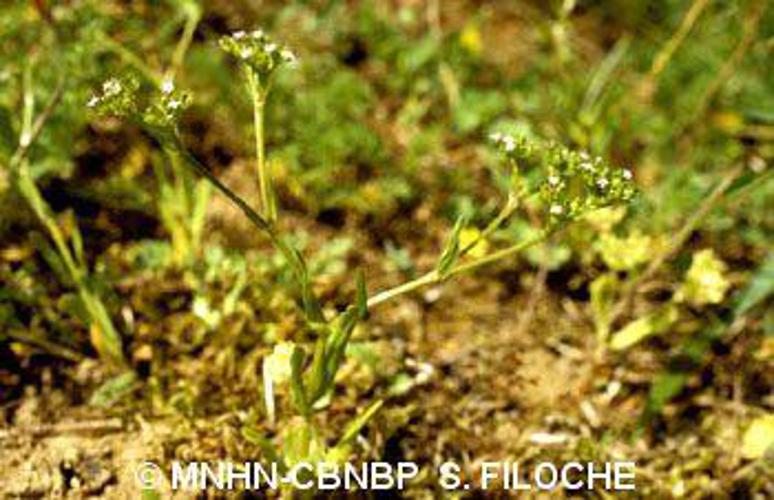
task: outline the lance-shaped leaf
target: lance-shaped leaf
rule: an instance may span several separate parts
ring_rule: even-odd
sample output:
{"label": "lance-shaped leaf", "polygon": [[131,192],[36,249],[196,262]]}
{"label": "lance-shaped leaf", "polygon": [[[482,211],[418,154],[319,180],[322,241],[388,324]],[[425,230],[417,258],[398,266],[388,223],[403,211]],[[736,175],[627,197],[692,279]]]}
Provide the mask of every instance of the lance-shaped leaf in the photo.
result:
{"label": "lance-shaped leaf", "polygon": [[357,291],[356,302],[359,319],[364,320],[368,315],[368,307],[367,303],[368,297],[364,274],[361,268],[356,275],[356,283]]}
{"label": "lance-shaped leaf", "polygon": [[453,229],[444,246],[443,251],[436,267],[436,271],[440,279],[445,278],[456,262],[460,253],[460,233],[466,222],[466,217],[462,215],[458,217]]}
{"label": "lance-shaped leaf", "polygon": [[265,459],[271,463],[276,463],[279,471],[283,474],[287,471],[287,467],[272,443],[266,436],[253,426],[243,426],[241,429],[242,436],[248,441],[260,447]]}
{"label": "lance-shaped leaf", "polygon": [[310,406],[308,400],[305,386],[303,380],[303,367],[305,355],[302,349],[296,346],[291,356],[291,390],[293,403],[301,415],[307,417],[310,415]]}
{"label": "lance-shaped leaf", "polygon": [[351,446],[358,435],[361,431],[375,415],[383,405],[383,400],[377,400],[368,407],[348,424],[342,436],[336,444],[336,448],[345,448]]}

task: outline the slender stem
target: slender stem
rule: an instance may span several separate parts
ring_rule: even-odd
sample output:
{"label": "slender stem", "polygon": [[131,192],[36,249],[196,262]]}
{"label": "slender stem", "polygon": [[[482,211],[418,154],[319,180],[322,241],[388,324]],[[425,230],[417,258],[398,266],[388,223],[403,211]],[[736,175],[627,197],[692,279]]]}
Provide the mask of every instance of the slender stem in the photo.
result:
{"label": "slender stem", "polygon": [[8,330],[3,332],[17,341],[35,345],[43,349],[52,354],[73,362],[80,362],[85,358],[82,354],[55,343],[47,340],[45,338],[20,330]]}
{"label": "slender stem", "polygon": [[65,79],[61,79],[53,95],[36,119],[32,119],[34,111],[34,98],[30,80],[26,71],[24,85],[24,121],[18,146],[9,163],[10,171],[19,191],[48,232],[92,322],[91,340],[94,346],[102,357],[120,366],[124,364],[120,335],[115,329],[104,305],[99,297],[90,290],[86,278],[88,271],[74,256],[65,236],[56,220],[52,210],[32,178],[27,157],[31,146],[39,136],[48,120],[61,100],[65,85]]}
{"label": "slender stem", "polygon": [[59,103],[63,95],[65,87],[64,78],[58,84],[53,95],[34,122],[30,121],[30,125],[24,127],[22,133],[22,138],[20,138],[19,145],[9,162],[9,167],[12,172],[19,167],[23,160],[26,156],[31,146],[36,140],[42,131],[43,127],[48,120]]}
{"label": "slender stem", "polygon": [[185,56],[191,44],[195,30],[201,18],[201,12],[198,5],[194,4],[191,8],[186,10],[186,18],[183,31],[173,54],[170,71],[172,75],[177,74],[183,64]]}
{"label": "slender stem", "polygon": [[661,50],[654,59],[648,75],[652,79],[657,78],[666,67],[671,58],[693,27],[700,15],[709,3],[709,0],[694,0],[685,15],[678,29],[663,46]]}
{"label": "slender stem", "polygon": [[[451,269],[442,280],[444,280],[454,276],[466,273],[518,253],[545,240],[553,231],[543,230],[538,233],[535,237],[512,245],[479,258],[477,258],[466,263],[459,264]],[[442,279],[435,269],[418,278],[387,290],[380,292],[368,299],[367,304],[370,308],[399,296],[409,293],[422,287],[440,282]]]}
{"label": "slender stem", "polygon": [[264,120],[267,89],[262,89],[256,75],[251,72],[248,75],[248,85],[253,105],[253,113],[256,159],[256,167],[259,186],[259,211],[268,221],[272,222],[277,218],[273,208],[270,175],[267,169],[265,149]]}
{"label": "slender stem", "polygon": [[518,207],[521,195],[516,195],[510,194],[505,205],[498,214],[475,239],[467,244],[460,252],[459,257],[462,257],[468,253],[477,245],[482,241],[489,237],[493,232],[497,230],[504,221],[511,217]]}

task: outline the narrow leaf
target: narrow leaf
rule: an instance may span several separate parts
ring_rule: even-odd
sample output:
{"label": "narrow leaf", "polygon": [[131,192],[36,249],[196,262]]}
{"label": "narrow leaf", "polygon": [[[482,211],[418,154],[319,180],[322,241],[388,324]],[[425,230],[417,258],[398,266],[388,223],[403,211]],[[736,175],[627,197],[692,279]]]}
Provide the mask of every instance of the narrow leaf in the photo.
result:
{"label": "narrow leaf", "polygon": [[368,316],[368,310],[367,301],[368,297],[364,274],[361,268],[356,274],[357,294],[356,301],[358,312],[358,317],[362,320]]}
{"label": "narrow leaf", "polygon": [[755,272],[748,284],[738,297],[734,309],[734,315],[738,317],[744,314],[774,293],[774,253],[770,253],[766,260],[763,263]]}
{"label": "narrow leaf", "polygon": [[346,446],[352,443],[360,432],[381,408],[383,404],[383,400],[377,400],[348,424],[342,436],[336,445],[337,447]]}
{"label": "narrow leaf", "polygon": [[291,356],[291,385],[292,399],[294,404],[301,415],[306,416],[310,415],[310,408],[302,375],[303,365],[305,358],[305,354],[301,348],[295,347]]}
{"label": "narrow leaf", "polygon": [[466,217],[462,215],[458,217],[453,229],[444,246],[443,251],[436,267],[436,271],[440,278],[445,278],[456,262],[460,252],[460,233],[466,222]]}

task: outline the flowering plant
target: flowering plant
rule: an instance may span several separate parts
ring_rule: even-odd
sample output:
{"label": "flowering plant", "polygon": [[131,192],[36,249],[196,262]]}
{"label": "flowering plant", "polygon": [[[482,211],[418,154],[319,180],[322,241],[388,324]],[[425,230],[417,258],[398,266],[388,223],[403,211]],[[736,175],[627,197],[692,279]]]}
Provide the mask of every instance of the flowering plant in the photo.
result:
{"label": "flowering plant", "polygon": [[[264,360],[264,395],[268,426],[274,426],[275,414],[275,388],[289,387],[291,405],[302,418],[293,420],[292,439],[286,438],[285,443],[305,440],[301,448],[320,452],[329,457],[345,457],[359,431],[377,411],[383,402],[376,401],[355,418],[336,445],[328,450],[312,418],[313,414],[325,408],[332,396],[336,378],[355,327],[367,318],[371,309],[387,301],[504,259],[542,241],[585,213],[630,201],[635,192],[630,171],[614,168],[602,160],[553,143],[547,144],[505,134],[494,134],[491,138],[512,168],[513,188],[499,213],[482,229],[471,227],[463,217],[459,218],[450,233],[434,268],[417,278],[369,296],[363,273],[357,273],[355,302],[333,317],[325,315],[311,283],[305,260],[276,223],[276,213],[270,175],[266,169],[263,130],[263,107],[269,94],[271,79],[281,65],[295,62],[295,58],[287,48],[280,46],[261,31],[249,33],[240,32],[221,38],[220,45],[228,53],[237,57],[246,77],[255,115],[255,134],[261,206],[257,210],[224,184],[188,152],[178,132],[178,121],[189,100],[187,93],[177,91],[171,83],[163,83],[160,90],[147,95],[145,105],[140,106],[139,86],[134,79],[109,80],[89,104],[102,112],[132,118],[148,129],[161,143],[220,190],[274,246],[284,257],[294,276],[302,312],[309,333],[315,340],[312,348],[291,342],[280,343]],[[486,239],[516,212],[522,199],[537,194],[547,207],[547,223],[533,238],[498,249],[491,249]],[[274,447],[257,429],[258,425],[247,425],[244,433],[246,437],[260,445],[268,455],[278,456]],[[544,177],[536,188],[521,182],[522,169],[539,168]],[[285,449],[285,457],[297,456],[293,450]]]}

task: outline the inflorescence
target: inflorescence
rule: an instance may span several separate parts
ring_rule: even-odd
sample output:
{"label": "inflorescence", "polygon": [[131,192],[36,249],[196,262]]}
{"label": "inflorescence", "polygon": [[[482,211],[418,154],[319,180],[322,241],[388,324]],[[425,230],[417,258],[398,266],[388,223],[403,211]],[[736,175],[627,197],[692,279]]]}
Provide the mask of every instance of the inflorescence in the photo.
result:
{"label": "inflorescence", "polygon": [[114,77],[107,80],[102,84],[101,92],[92,96],[87,103],[87,107],[94,109],[100,114],[120,117],[137,119],[146,124],[157,127],[176,127],[182,113],[188,106],[190,102],[190,94],[176,89],[173,81],[168,79],[163,81],[159,88],[155,90],[142,99],[140,95],[140,84],[137,78],[132,75]]}
{"label": "inflorescence", "polygon": [[516,169],[526,163],[540,167],[545,174],[538,187],[538,191],[547,209],[550,223],[554,225],[570,222],[591,211],[601,208],[628,202],[634,197],[636,191],[633,181],[633,175],[630,170],[613,167],[600,157],[591,157],[587,152],[578,152],[556,143],[541,144],[522,137],[515,137],[507,134],[495,133],[490,138]]}
{"label": "inflorescence", "polygon": [[284,65],[297,65],[297,57],[289,48],[275,41],[262,30],[256,30],[251,32],[239,31],[227,36],[222,37],[219,42],[222,49],[227,53],[237,58],[246,72],[256,78],[258,85],[266,88],[272,75],[276,69]]}

